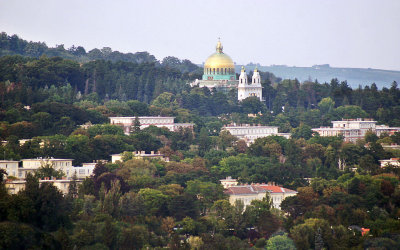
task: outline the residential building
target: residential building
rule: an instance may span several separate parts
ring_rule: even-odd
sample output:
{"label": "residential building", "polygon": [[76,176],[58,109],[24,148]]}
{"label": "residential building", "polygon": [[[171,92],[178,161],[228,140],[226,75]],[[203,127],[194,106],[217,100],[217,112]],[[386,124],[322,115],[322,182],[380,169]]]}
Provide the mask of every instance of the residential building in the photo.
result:
{"label": "residential building", "polygon": [[[61,191],[64,195],[68,193],[69,187],[71,180],[65,179],[55,179],[45,178],[47,179],[39,180],[39,185],[43,184],[44,183],[51,183]],[[25,190],[26,180],[15,180],[13,181],[6,181],[5,185],[7,189],[10,194],[16,194],[20,191]],[[82,182],[83,181],[77,180],[76,183],[78,184]]]}
{"label": "residential building", "polygon": [[[178,131],[182,128],[188,128],[193,129],[194,123],[174,123],[174,117],[169,117],[153,116],[155,117],[147,116],[137,117],[140,125],[140,130],[149,127],[149,126],[164,127],[172,131]],[[136,117],[109,117],[111,124],[121,126],[123,129],[125,134],[129,134],[135,125]]]}
{"label": "residential building", "polygon": [[233,186],[237,186],[238,182],[235,178],[234,180],[231,176],[227,176],[229,177],[226,177],[226,179],[221,179],[220,182],[225,189],[227,189],[229,187]]}
{"label": "residential building", "polygon": [[360,139],[363,139],[368,130],[374,133],[378,136],[386,132],[388,135],[392,135],[396,132],[400,132],[400,127],[389,127],[385,125],[376,125],[377,121],[370,119],[366,119],[358,118],[356,119],[342,119],[342,121],[332,121],[333,127],[327,127],[313,128],[312,130],[319,133],[320,136],[336,136],[341,135],[344,137],[344,141],[349,142],[355,142]]}
{"label": "residential building", "polygon": [[256,139],[274,135],[286,137],[284,138],[290,138],[290,133],[279,133],[278,131],[278,127],[276,126],[250,126],[249,124],[245,124],[245,125],[238,126],[232,125],[234,126],[226,126],[221,129],[224,130],[228,131],[232,134],[231,135],[235,136],[239,139],[241,139],[245,140],[247,144],[252,144]]}
{"label": "residential building", "polygon": [[[136,152],[132,152],[132,157],[136,159],[157,159],[168,162],[169,160],[169,158],[159,152],[155,153],[156,152],[152,151],[149,154],[144,151],[134,151]],[[112,163],[116,163],[118,161],[122,161],[122,157],[123,153],[119,154],[115,154],[111,155],[111,159]]]}
{"label": "residential building", "polygon": [[0,169],[1,169],[5,170],[8,176],[11,176],[18,177],[19,161],[5,160],[0,160]]}
{"label": "residential building", "polygon": [[241,200],[244,204],[246,206],[250,205],[253,200],[261,200],[265,197],[267,192],[270,195],[273,207],[279,209],[280,209],[281,203],[285,198],[293,196],[297,194],[296,191],[285,188],[271,184],[253,184],[249,185],[245,185],[235,186],[228,187],[225,191],[226,194],[229,195],[229,201],[233,206],[237,200]]}
{"label": "residential building", "polygon": [[56,169],[64,168],[67,167],[71,167],[73,159],[65,159],[47,158],[43,158],[39,157],[41,158],[27,159],[22,159],[22,167],[28,169],[36,169],[47,164],[51,166]]}
{"label": "residential building", "polygon": [[389,166],[400,167],[400,158],[391,158],[389,159],[379,160],[380,164],[380,167],[383,168]]}

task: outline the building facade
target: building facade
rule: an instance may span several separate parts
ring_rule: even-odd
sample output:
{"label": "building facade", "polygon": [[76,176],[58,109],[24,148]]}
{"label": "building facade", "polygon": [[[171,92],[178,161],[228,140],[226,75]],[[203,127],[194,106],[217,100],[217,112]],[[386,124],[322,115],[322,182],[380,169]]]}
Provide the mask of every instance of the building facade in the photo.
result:
{"label": "building facade", "polygon": [[[64,195],[68,193],[69,187],[71,180],[65,179],[51,179],[47,178],[43,180],[39,180],[39,185],[43,184],[44,183],[50,183],[59,189]],[[26,181],[24,180],[15,180],[13,181],[6,181],[5,185],[7,190],[10,194],[16,194],[20,191],[24,190],[25,189]],[[76,183],[78,184],[82,183],[82,181],[77,179]]]}
{"label": "building facade", "polygon": [[[148,116],[143,116],[141,117],[137,117],[140,125],[140,130],[149,127],[149,126],[164,127],[171,131],[178,131],[182,128],[186,128],[193,129],[194,123],[174,123],[174,117],[164,117],[156,116],[152,117]],[[136,117],[109,117],[111,124],[121,126],[123,129],[125,134],[130,134],[133,126],[135,127]]]}
{"label": "building facade", "polygon": [[248,84],[248,78],[244,67],[242,67],[240,77],[239,75],[238,92],[238,101],[241,101],[249,97],[256,97],[261,101],[263,101],[262,93],[261,78],[257,68],[254,71],[252,78],[252,82]]}
{"label": "building facade", "polygon": [[18,161],[0,160],[0,169],[1,169],[5,170],[8,176],[12,176],[17,177],[18,175],[19,165],[19,161]]}
{"label": "building facade", "polygon": [[238,126],[226,126],[221,129],[224,130],[229,131],[231,135],[235,136],[239,139],[245,140],[247,144],[252,144],[256,139],[274,135],[286,137],[284,138],[290,138],[290,134],[288,133],[279,133],[278,131],[278,127],[276,126],[251,126],[247,124],[246,125]]}
{"label": "building facade", "polygon": [[229,200],[230,204],[234,205],[238,199],[246,206],[250,205],[253,200],[262,200],[266,195],[267,192],[271,199],[273,207],[279,209],[283,200],[289,197],[296,195],[297,193],[296,191],[284,188],[279,186],[266,184],[254,184],[250,185],[246,185],[234,186],[228,187],[225,191],[226,194],[229,195]]}
{"label": "building facade", "polygon": [[[148,160],[152,159],[156,159],[168,162],[169,160],[169,158],[159,152],[156,152],[152,151],[149,153],[144,152],[146,151],[134,151],[136,152],[132,152],[132,157],[135,159],[148,159]],[[116,163],[118,161],[123,161],[122,158],[123,154],[113,154],[112,153],[111,158],[112,163]]]}
{"label": "building facade", "polygon": [[358,140],[364,138],[368,130],[374,133],[379,136],[385,133],[392,135],[396,132],[400,132],[400,127],[389,127],[385,125],[376,125],[377,121],[370,119],[366,119],[359,118],[355,119],[342,119],[342,121],[332,121],[333,127],[327,127],[313,128],[312,130],[319,133],[320,136],[335,136],[342,135],[345,141],[354,143]]}
{"label": "building facade", "polygon": [[220,41],[217,41],[216,52],[208,57],[204,65],[204,70],[202,79],[197,79],[190,84],[192,87],[197,86],[201,88],[206,87],[211,90],[215,88],[217,91],[228,92],[232,89],[237,89],[238,93],[238,100],[241,101],[252,96],[256,97],[263,101],[262,93],[261,78],[257,69],[255,69],[252,78],[252,82],[248,84],[247,75],[243,66],[242,68],[239,80],[237,80],[235,70],[235,65],[231,57],[223,52],[223,47]]}
{"label": "building facade", "polygon": [[379,160],[380,164],[380,167],[383,168],[388,167],[386,166],[400,167],[400,158],[391,158],[389,159]]}

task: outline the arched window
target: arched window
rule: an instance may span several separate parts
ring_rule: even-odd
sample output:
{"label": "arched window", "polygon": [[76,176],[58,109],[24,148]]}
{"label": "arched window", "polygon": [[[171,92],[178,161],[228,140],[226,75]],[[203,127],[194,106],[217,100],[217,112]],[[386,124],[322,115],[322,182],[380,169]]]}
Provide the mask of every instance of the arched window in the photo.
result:
{"label": "arched window", "polygon": [[215,68],[213,68],[213,74],[215,74]]}
{"label": "arched window", "polygon": [[217,74],[219,74],[219,68],[217,68]]}

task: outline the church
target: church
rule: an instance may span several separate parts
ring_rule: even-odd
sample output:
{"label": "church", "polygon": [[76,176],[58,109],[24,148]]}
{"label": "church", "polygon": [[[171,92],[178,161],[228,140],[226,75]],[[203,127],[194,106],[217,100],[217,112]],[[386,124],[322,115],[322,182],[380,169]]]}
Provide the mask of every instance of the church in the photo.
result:
{"label": "church", "polygon": [[263,101],[262,93],[261,78],[257,68],[254,71],[251,82],[249,84],[246,72],[243,66],[238,80],[236,79],[235,66],[231,57],[224,53],[222,43],[218,40],[216,48],[216,52],[208,57],[204,65],[204,72],[201,80],[197,79],[190,86],[206,87],[210,89],[210,90],[214,88],[218,91],[227,92],[232,89],[237,89],[238,99],[240,101],[253,96],[259,98],[260,101]]}

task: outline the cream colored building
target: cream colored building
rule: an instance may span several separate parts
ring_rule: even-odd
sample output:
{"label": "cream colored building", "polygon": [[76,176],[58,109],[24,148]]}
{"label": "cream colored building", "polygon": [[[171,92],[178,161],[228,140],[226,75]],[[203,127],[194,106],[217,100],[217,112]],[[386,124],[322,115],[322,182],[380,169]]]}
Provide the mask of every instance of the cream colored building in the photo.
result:
{"label": "cream colored building", "polygon": [[[156,116],[152,117],[148,116],[142,116],[138,118],[140,125],[140,129],[143,129],[149,127],[149,126],[164,127],[171,131],[177,131],[181,128],[188,128],[193,129],[194,124],[190,123],[174,123],[174,117],[166,117]],[[125,134],[130,134],[131,129],[135,125],[135,121],[136,117],[109,117],[110,121],[111,124],[121,126],[123,129]]]}
{"label": "cream colored building", "polygon": [[22,159],[22,167],[28,169],[36,169],[47,164],[51,166],[56,169],[62,169],[66,167],[72,167],[72,163],[73,159],[65,159],[45,158],[36,158],[34,159]]}
{"label": "cream colored building", "polygon": [[[63,179],[53,179],[55,180],[49,179],[45,179],[43,180],[39,180],[39,185],[43,184],[44,183],[51,183],[61,191],[64,195],[68,193],[68,191],[71,180]],[[16,194],[20,191],[24,190],[25,188],[26,181],[24,180],[16,180],[14,181],[6,181],[5,185],[7,189],[10,194]],[[78,186],[82,181],[77,180],[76,182]]]}
{"label": "cream colored building", "polygon": [[290,138],[290,133],[279,133],[278,131],[278,127],[276,126],[251,126],[248,124],[240,126],[226,126],[222,128],[222,132],[224,130],[229,131],[231,135],[235,136],[239,139],[241,139],[245,140],[247,144],[252,144],[256,139],[271,136],[273,135],[282,136],[286,138]]}
{"label": "cream colored building", "polygon": [[[133,151],[132,154],[133,158],[138,159],[157,159],[168,162],[169,160],[170,159],[163,154],[161,154],[158,152],[156,153],[153,151],[152,150],[150,154],[148,154],[144,151]],[[112,163],[117,163],[115,162],[120,161],[122,162],[123,153],[121,154],[115,154],[111,155],[111,159]]]}
{"label": "cream colored building", "polygon": [[383,168],[389,166],[400,167],[400,158],[389,158],[391,159],[379,160],[381,168]]}
{"label": "cream colored building", "polygon": [[222,186],[226,189],[229,187],[233,186],[237,186],[238,182],[235,178],[234,180],[231,176],[227,176],[229,177],[226,177],[226,179],[221,179],[220,182]]}
{"label": "cream colored building", "polygon": [[9,177],[10,176],[18,177],[19,161],[18,161],[0,160],[0,169],[4,169]]}
{"label": "cream colored building", "polygon": [[332,121],[333,127],[327,127],[313,128],[312,130],[319,133],[320,136],[336,136],[341,135],[344,137],[344,141],[349,142],[355,142],[360,139],[364,138],[368,130],[374,133],[378,136],[385,133],[392,135],[396,132],[400,131],[400,127],[389,127],[385,125],[376,125],[377,121],[370,119],[366,119],[359,118],[355,119],[342,119],[342,121]]}
{"label": "cream colored building", "polygon": [[253,200],[261,200],[265,197],[267,192],[268,192],[271,198],[273,207],[279,209],[283,200],[289,197],[296,195],[297,193],[296,191],[284,188],[279,186],[263,184],[254,184],[250,185],[232,186],[226,189],[225,193],[229,195],[229,200],[230,204],[234,205],[237,199],[243,202],[245,206],[250,205]]}

